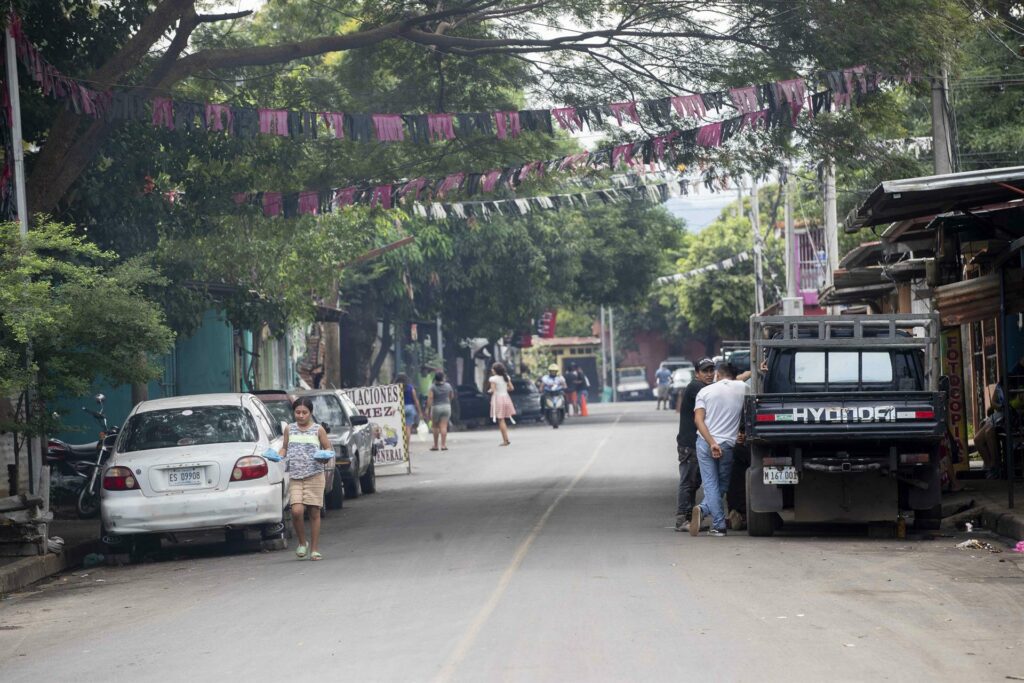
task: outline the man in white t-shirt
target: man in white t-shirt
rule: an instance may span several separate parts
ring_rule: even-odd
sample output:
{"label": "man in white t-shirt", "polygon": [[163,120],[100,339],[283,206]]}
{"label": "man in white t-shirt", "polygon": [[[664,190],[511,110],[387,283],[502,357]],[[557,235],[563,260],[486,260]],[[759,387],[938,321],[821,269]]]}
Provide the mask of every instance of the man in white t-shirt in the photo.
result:
{"label": "man in white t-shirt", "polygon": [[691,536],[698,536],[703,516],[711,514],[712,522],[709,536],[726,536],[726,519],[721,495],[728,490],[732,464],[732,452],[740,429],[744,400],[749,387],[736,379],[735,367],[724,361],[716,364],[716,381],[699,392],[695,402],[694,419],[698,432],[696,451],[704,489],[704,498],[701,504],[693,508],[689,529]]}

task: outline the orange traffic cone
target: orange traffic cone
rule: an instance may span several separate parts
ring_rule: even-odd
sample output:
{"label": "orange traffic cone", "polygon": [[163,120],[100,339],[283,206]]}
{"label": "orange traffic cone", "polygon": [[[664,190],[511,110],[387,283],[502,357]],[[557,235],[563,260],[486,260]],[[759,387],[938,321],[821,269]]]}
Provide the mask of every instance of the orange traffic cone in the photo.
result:
{"label": "orange traffic cone", "polygon": [[583,394],[580,398],[580,412],[581,416],[587,416],[589,415],[588,411],[587,404],[586,394]]}

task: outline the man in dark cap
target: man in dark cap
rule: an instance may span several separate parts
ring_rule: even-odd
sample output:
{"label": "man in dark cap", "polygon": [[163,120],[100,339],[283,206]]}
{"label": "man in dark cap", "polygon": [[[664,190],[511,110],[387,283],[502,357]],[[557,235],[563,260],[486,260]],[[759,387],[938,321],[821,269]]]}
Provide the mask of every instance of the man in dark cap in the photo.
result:
{"label": "man in dark cap", "polygon": [[680,478],[678,491],[675,530],[682,532],[688,531],[690,517],[696,491],[699,487],[699,468],[696,456],[696,442],[698,433],[694,418],[694,411],[697,394],[706,386],[711,383],[714,377],[714,362],[709,358],[702,358],[697,364],[693,378],[681,395],[679,429],[677,436],[677,448]]}

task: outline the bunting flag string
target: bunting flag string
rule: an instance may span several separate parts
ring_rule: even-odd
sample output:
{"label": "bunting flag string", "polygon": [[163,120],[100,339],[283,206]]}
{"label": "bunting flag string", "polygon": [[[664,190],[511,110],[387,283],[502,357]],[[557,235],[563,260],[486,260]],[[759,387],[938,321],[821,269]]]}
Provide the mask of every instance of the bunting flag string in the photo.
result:
{"label": "bunting flag string", "polygon": [[494,136],[503,140],[517,137],[526,131],[552,134],[558,129],[574,132],[597,129],[610,120],[621,126],[642,123],[641,110],[657,127],[671,126],[673,112],[677,118],[706,122],[710,110],[720,113],[723,107],[731,107],[743,116],[790,107],[793,118],[806,107],[812,116],[825,110],[850,108],[860,97],[874,91],[885,81],[906,81],[871,71],[864,65],[822,73],[819,79],[828,92],[808,94],[813,90],[805,77],[715,92],[582,106],[510,111],[450,113],[361,113],[244,107],[222,103],[182,101],[168,96],[142,96],[128,86],[100,91],[64,74],[49,63],[26,35],[18,15],[11,14],[10,22],[18,59],[47,96],[64,101],[73,112],[105,120],[146,122],[157,128],[179,131],[206,130],[247,138],[266,135],[303,139],[329,138],[359,142],[404,142],[426,143],[480,135]]}
{"label": "bunting flag string", "polygon": [[737,254],[721,261],[717,263],[709,264],[699,268],[685,272],[657,278],[656,281],[659,284],[669,284],[692,278],[705,273],[728,270],[741,263],[751,260],[751,252],[748,250]]}

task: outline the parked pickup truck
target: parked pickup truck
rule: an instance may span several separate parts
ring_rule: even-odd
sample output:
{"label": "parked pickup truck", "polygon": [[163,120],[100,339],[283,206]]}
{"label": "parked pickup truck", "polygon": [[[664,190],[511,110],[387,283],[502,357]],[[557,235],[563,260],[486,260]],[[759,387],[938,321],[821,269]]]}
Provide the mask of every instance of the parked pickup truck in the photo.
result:
{"label": "parked pickup truck", "polygon": [[895,523],[902,511],[913,511],[917,528],[936,528],[941,518],[939,444],[945,434],[946,397],[938,388],[938,317],[925,315],[872,315],[860,316],[753,317],[751,321],[751,357],[767,360],[767,372],[752,362],[752,392],[745,401],[745,428],[752,455],[746,478],[749,533],[754,536],[771,536],[782,521]]}

